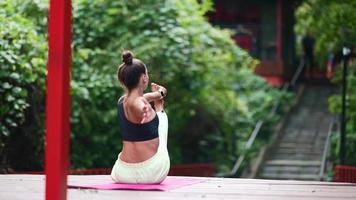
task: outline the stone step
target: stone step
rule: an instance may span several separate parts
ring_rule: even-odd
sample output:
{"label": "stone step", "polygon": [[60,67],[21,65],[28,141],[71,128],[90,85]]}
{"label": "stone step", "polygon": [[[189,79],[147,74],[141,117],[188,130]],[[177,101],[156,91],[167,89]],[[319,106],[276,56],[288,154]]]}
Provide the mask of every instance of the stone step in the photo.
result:
{"label": "stone step", "polygon": [[308,149],[304,148],[278,148],[275,152],[275,153],[290,154],[297,154],[301,153],[308,154],[321,154],[323,153],[323,149],[321,148],[306,148]]}
{"label": "stone step", "polygon": [[260,178],[271,179],[276,179],[293,180],[319,180],[319,175],[313,174],[286,174],[268,173],[263,173],[260,177]]}
{"label": "stone step", "polygon": [[315,144],[316,141],[314,140],[317,139],[313,137],[303,138],[295,136],[297,137],[293,138],[282,138],[281,142],[286,143],[293,143],[300,144],[311,145]]}
{"label": "stone step", "polygon": [[[292,159],[290,158],[297,159],[297,161],[299,157],[304,159],[301,160],[306,160],[303,158],[314,158],[318,159],[320,157],[321,159],[322,154],[320,153],[311,153],[313,152],[307,153],[284,153],[276,152],[278,153],[274,153],[273,157],[283,157],[287,158],[284,160]],[[313,160],[315,159],[311,159],[309,160]],[[280,158],[279,160],[281,160]]]}
{"label": "stone step", "polygon": [[295,143],[289,142],[281,142],[278,146],[278,148],[306,148],[304,149],[310,148],[314,148],[314,144],[310,143],[312,144],[308,143],[309,144],[301,143],[297,143],[293,142]]}
{"label": "stone step", "polygon": [[304,134],[298,133],[299,134],[294,133],[288,134],[290,133],[285,133],[283,137],[283,139],[301,139],[306,140],[312,138],[320,136],[318,135],[320,134],[310,133],[302,133]]}
{"label": "stone step", "polygon": [[314,155],[298,154],[274,154],[273,156],[272,154],[272,159],[275,160],[287,160],[292,158],[295,159],[304,161],[317,160],[321,158],[321,155]]}
{"label": "stone step", "polygon": [[279,140],[281,141],[279,142],[288,143],[294,143],[301,144],[312,145],[316,143],[314,142],[321,140],[321,141],[325,141],[326,137],[325,138],[315,137],[306,137],[304,138],[300,136],[285,136]]}
{"label": "stone step", "polygon": [[279,160],[269,160],[264,164],[269,165],[282,165],[289,166],[287,165],[296,166],[320,166],[321,162],[322,161],[318,161],[302,160],[292,160],[283,159]]}
{"label": "stone step", "polygon": [[[315,128],[318,128],[320,124],[327,124],[327,122],[325,123],[323,119],[323,121],[319,121],[323,118],[322,114],[321,116],[315,116],[314,114],[310,114],[305,116],[298,115],[296,112],[296,115],[291,118],[290,121],[291,121],[288,127],[296,127],[300,128],[295,130],[300,130],[313,131],[318,130]],[[308,118],[308,121],[304,121],[306,120],[303,118]],[[310,118],[310,116],[313,116],[313,118]]]}
{"label": "stone step", "polygon": [[292,149],[293,148],[287,149],[283,148],[279,148],[274,151],[275,154],[302,154],[311,155],[322,154],[322,149],[315,148],[307,149],[300,148],[296,149],[298,148]]}
{"label": "stone step", "polygon": [[[326,137],[328,132],[328,127],[329,124],[325,124],[326,127],[314,127],[310,129],[306,130],[300,130],[303,129],[299,126],[300,127],[289,127],[289,130],[286,130],[284,132],[284,138],[289,137],[299,137],[303,138],[318,137]],[[294,131],[289,131],[292,130],[293,130],[294,128]],[[320,125],[323,126],[325,125]],[[327,129],[327,130],[323,130],[326,129]]]}
{"label": "stone step", "polygon": [[295,149],[296,150],[312,150],[310,151],[317,150],[322,150],[324,148],[325,142],[317,142],[314,144],[297,143],[291,144],[293,143],[287,143],[283,142],[275,146],[275,149],[283,149],[287,150],[287,149],[291,150]]}
{"label": "stone step", "polygon": [[266,165],[268,166],[264,166],[262,170],[262,173],[275,173],[282,174],[280,173],[289,174],[319,174],[320,168],[320,166],[272,166]]}
{"label": "stone step", "polygon": [[259,173],[262,178],[281,179],[310,180],[319,180],[319,172],[325,143],[328,132],[329,124],[333,117],[328,111],[328,96],[334,91],[330,88],[311,86],[307,86],[302,97],[297,109],[290,115],[287,124],[282,131],[280,139],[268,156],[270,160],[265,161]]}
{"label": "stone step", "polygon": [[327,134],[326,134],[322,132],[317,132],[316,133],[315,128],[313,132],[311,131],[307,133],[289,133],[285,132],[283,138],[284,139],[290,139],[295,138],[293,139],[307,140],[313,138],[319,138],[324,136],[325,138]]}
{"label": "stone step", "polygon": [[323,139],[319,139],[314,137],[302,138],[298,136],[294,136],[296,137],[285,137],[281,139],[281,142],[288,143],[293,143],[311,145],[315,144],[317,141],[321,140],[325,141]]}

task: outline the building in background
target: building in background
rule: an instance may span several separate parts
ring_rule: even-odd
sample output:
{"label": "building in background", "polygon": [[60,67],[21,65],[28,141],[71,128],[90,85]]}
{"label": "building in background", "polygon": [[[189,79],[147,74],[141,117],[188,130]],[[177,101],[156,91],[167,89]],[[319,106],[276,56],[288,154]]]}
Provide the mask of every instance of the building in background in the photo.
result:
{"label": "building in background", "polygon": [[283,81],[290,78],[295,69],[297,61],[295,53],[296,39],[294,31],[295,18],[294,14],[297,7],[301,0],[251,0],[247,1],[241,0],[214,0],[215,11],[208,14],[209,20],[212,24],[225,28],[231,29],[234,33],[232,37],[240,47],[250,52],[251,55],[261,60],[261,62],[254,72],[266,78],[272,85],[281,85]]}

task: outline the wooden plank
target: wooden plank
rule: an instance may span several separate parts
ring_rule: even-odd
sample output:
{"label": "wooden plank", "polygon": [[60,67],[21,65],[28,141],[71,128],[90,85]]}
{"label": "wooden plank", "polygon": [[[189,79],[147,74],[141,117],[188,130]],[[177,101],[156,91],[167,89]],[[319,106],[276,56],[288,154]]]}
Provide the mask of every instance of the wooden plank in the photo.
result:
{"label": "wooden plank", "polygon": [[[209,200],[214,199],[274,199],[278,200],[283,199],[335,199],[356,199],[356,184],[310,181],[291,181],[252,179],[218,178],[195,177],[201,179],[207,180],[201,183],[183,187],[165,192],[153,191],[139,191],[117,190],[113,191],[68,189],[68,199],[89,200],[107,200],[122,199],[139,200],[180,199],[205,199]],[[39,200],[44,198],[44,175],[0,175],[0,199],[24,199]],[[86,183],[91,184],[98,183],[102,183],[110,181],[110,176],[104,175],[97,175],[95,176],[69,176],[68,181],[71,183]]]}
{"label": "wooden plank", "polygon": [[71,0],[51,0],[49,12],[49,35],[48,66],[47,87],[46,110],[46,141],[45,158],[46,180],[46,200],[66,200],[66,195],[67,173],[69,164],[68,160],[69,132],[70,96],[69,98],[71,58]]}

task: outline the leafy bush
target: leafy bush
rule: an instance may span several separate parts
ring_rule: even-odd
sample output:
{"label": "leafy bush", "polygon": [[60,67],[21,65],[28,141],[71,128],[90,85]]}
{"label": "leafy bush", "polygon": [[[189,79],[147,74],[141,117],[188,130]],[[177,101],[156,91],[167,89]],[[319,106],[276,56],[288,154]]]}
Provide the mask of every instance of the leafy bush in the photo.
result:
{"label": "leafy bush", "polygon": [[[283,96],[280,92],[268,86],[266,82],[253,74],[251,69],[258,62],[234,44],[228,32],[213,27],[204,19],[204,14],[211,6],[211,1],[179,0],[116,1],[112,0],[78,0],[73,2],[73,60],[71,90],[72,103],[71,124],[71,167],[78,168],[111,167],[122,146],[118,132],[116,101],[123,92],[118,83],[116,76],[117,66],[120,62],[120,52],[124,49],[130,49],[147,64],[150,74],[151,80],[167,86],[169,93],[165,103],[170,122],[169,149],[173,163],[192,162],[213,162],[221,169],[231,168],[232,160],[240,151],[241,145],[234,149],[237,141],[241,143],[245,142],[257,120],[266,117],[274,99]],[[30,20],[39,27],[30,27],[42,34],[43,39],[45,35],[43,24],[45,16],[31,15]],[[38,88],[43,88],[43,82],[38,82]],[[6,0],[10,4],[14,5],[15,0]],[[43,14],[46,8],[38,6]],[[37,129],[43,131],[42,126]]]}
{"label": "leafy bush", "polygon": [[[229,33],[212,27],[203,16],[209,6],[207,1],[203,4],[199,4],[195,1],[165,1],[147,1],[143,4],[138,1],[125,2],[97,1],[93,2],[81,1],[74,5],[75,11],[74,25],[75,63],[73,69],[73,83],[77,82],[80,88],[88,94],[90,100],[87,105],[81,104],[77,107],[74,98],[82,99],[84,95],[73,95],[73,112],[77,112],[80,119],[78,126],[73,122],[73,135],[90,140],[87,134],[97,135],[102,132],[109,135],[108,139],[115,142],[102,141],[104,145],[112,144],[111,148],[103,147],[97,149],[108,149],[107,153],[113,157],[117,154],[112,149],[119,151],[120,143],[112,138],[117,138],[115,118],[116,112],[115,103],[117,98],[122,91],[117,92],[117,83],[115,75],[121,49],[132,49],[147,65],[151,74],[151,79],[167,86],[170,92],[166,102],[168,114],[170,118],[170,137],[169,144],[173,163],[182,162],[206,162],[227,163],[231,165],[231,161],[220,154],[231,154],[232,140],[232,134],[240,134],[236,137],[245,140],[257,119],[264,117],[273,100],[279,93],[271,89],[262,79],[255,76],[248,67],[254,66],[255,62],[247,53],[239,48],[231,41]],[[102,152],[88,151],[78,145],[73,145],[86,151],[89,159],[81,159],[88,161],[93,159],[94,154],[99,159],[111,160],[102,156]],[[95,118],[98,124],[111,124],[110,129],[89,123],[87,127],[82,125],[84,121],[92,122]],[[97,116],[93,111],[101,113],[108,121],[99,123]],[[93,79],[97,79],[101,83],[95,84]],[[103,164],[103,160],[99,160],[95,163]],[[83,76],[91,78],[84,81]],[[84,133],[75,131],[89,130]],[[100,91],[96,95],[91,92]],[[102,94],[106,94],[106,98],[102,98]],[[98,105],[97,109],[93,109],[94,105]],[[81,53],[86,56],[80,58]],[[93,144],[100,144],[96,140]],[[91,66],[86,69],[82,66]],[[104,89],[99,91],[98,86]]]}
{"label": "leafy bush", "polygon": [[[23,169],[40,168],[41,164],[40,154],[36,154],[42,149],[43,140],[39,139],[43,133],[42,119],[43,105],[44,78],[46,74],[45,61],[46,63],[46,43],[45,38],[36,31],[36,24],[32,21],[26,18],[24,10],[7,1],[4,1],[0,3],[1,10],[0,11],[0,67],[1,65],[0,77],[0,156],[2,168],[6,168],[8,164],[14,167],[21,165]],[[8,159],[10,163],[7,163]]]}
{"label": "leafy bush", "polygon": [[[347,140],[345,147],[346,150],[345,155],[345,165],[356,166],[356,161],[355,157],[356,151],[355,145],[356,147],[356,136],[355,132],[348,132],[347,136],[346,137],[346,142]],[[332,159],[333,163],[336,164],[340,164],[339,152],[340,146],[340,135],[338,132],[337,134],[335,133],[331,138],[331,146],[330,159]]]}
{"label": "leafy bush", "polygon": [[[346,111],[347,115],[346,138],[346,147],[345,164],[352,165],[356,165],[356,160],[355,156],[356,150],[356,94],[356,62],[352,61],[348,69],[348,73],[347,82],[348,82],[347,89],[346,103],[347,109]],[[335,163],[340,163],[339,156],[340,134],[333,135],[331,153],[332,158]],[[341,95],[334,95],[329,98],[329,110],[334,113],[340,114],[342,105],[341,100]],[[342,79],[342,69],[338,68],[332,80],[336,83],[341,83]]]}
{"label": "leafy bush", "polygon": [[319,65],[324,67],[329,53],[339,52],[344,44],[353,44],[356,39],[356,27],[353,25],[356,20],[356,2],[353,0],[345,0],[341,1],[335,0],[307,0],[298,8],[296,13],[297,23],[295,30],[300,35],[305,35],[307,31],[311,32],[315,35],[316,41],[316,51]]}

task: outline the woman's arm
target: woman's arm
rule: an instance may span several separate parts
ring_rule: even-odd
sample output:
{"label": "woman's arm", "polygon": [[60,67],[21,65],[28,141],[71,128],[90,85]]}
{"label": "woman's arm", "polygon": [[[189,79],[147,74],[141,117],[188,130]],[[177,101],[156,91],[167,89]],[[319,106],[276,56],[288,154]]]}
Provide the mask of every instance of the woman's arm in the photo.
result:
{"label": "woman's arm", "polygon": [[152,101],[160,100],[164,98],[166,96],[167,92],[166,88],[164,88],[164,87],[154,83],[152,83],[151,86],[152,88],[152,92],[146,93],[143,95],[145,99],[149,102],[154,102]]}
{"label": "woman's arm", "polygon": [[155,113],[148,101],[144,98],[140,97],[134,101],[133,108],[136,115],[139,119],[140,123],[145,123],[153,119]]}
{"label": "woman's arm", "polygon": [[163,97],[159,91],[155,91],[157,92],[152,92],[146,93],[142,96],[149,102],[151,102],[162,99]]}

